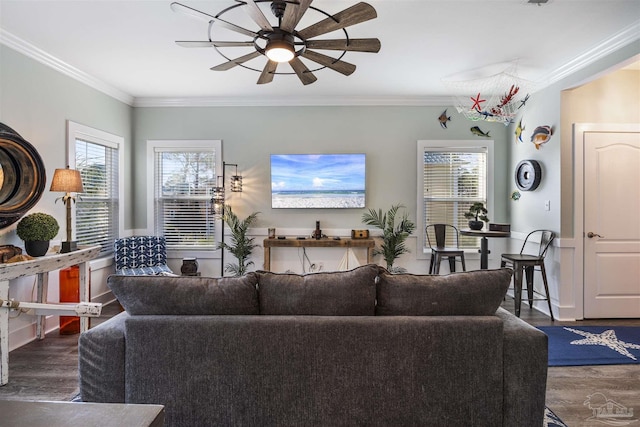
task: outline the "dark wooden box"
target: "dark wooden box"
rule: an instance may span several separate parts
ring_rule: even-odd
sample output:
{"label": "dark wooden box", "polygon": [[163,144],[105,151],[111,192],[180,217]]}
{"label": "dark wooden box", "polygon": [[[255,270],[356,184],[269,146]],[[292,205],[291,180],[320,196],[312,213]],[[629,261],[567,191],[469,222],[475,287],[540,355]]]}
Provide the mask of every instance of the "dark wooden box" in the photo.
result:
{"label": "dark wooden box", "polygon": [[506,224],[490,223],[489,226],[489,231],[493,231],[510,232],[510,224]]}

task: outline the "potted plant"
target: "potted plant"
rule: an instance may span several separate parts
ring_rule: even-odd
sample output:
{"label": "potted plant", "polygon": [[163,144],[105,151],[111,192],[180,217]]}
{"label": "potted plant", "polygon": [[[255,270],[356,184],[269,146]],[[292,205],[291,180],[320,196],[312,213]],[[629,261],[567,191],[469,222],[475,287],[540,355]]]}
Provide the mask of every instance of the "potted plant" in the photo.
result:
{"label": "potted plant", "polygon": [[224,208],[223,221],[231,229],[231,244],[221,242],[219,246],[224,250],[225,249],[235,256],[239,260],[237,264],[228,263],[225,267],[225,271],[231,273],[235,276],[241,276],[247,273],[247,268],[255,263],[252,261],[247,262],[248,257],[251,255],[253,249],[259,245],[254,244],[254,238],[248,238],[246,234],[249,228],[257,218],[259,212],[255,212],[246,217],[244,220],[240,220],[236,214],[232,210],[228,204]]}
{"label": "potted plant", "polygon": [[395,219],[400,209],[405,207],[402,205],[393,205],[389,211],[383,214],[382,210],[369,209],[369,212],[363,214],[362,219],[363,223],[374,226],[383,230],[382,245],[379,249],[374,250],[374,254],[382,254],[387,264],[386,269],[393,273],[400,273],[406,271],[404,268],[397,267],[393,267],[393,263],[400,255],[410,252],[405,246],[405,242],[408,237],[415,229],[415,225],[413,221],[409,220],[406,211],[401,217],[400,221],[397,225]]}
{"label": "potted plant", "polygon": [[47,253],[49,246],[49,241],[56,236],[60,228],[58,223],[54,217],[48,214],[42,213],[33,213],[22,218],[18,224],[16,230],[17,234],[25,243],[25,249],[28,254],[35,257],[43,256]]}
{"label": "potted plant", "polygon": [[468,225],[470,229],[475,230],[480,230],[484,227],[484,222],[489,222],[489,218],[487,216],[488,211],[487,210],[482,202],[475,202],[469,208],[468,212],[464,213],[465,218],[469,219]]}

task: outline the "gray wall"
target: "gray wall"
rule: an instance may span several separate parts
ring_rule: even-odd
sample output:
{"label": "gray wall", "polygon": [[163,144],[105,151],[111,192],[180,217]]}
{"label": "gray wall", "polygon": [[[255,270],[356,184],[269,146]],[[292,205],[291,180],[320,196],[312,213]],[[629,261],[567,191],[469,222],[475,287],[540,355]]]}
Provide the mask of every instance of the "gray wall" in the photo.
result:
{"label": "gray wall", "polygon": [[[523,112],[515,121],[522,120],[527,129],[523,134],[524,143],[515,143],[514,125],[510,126],[511,151],[507,168],[512,175],[519,160],[534,159],[542,163],[543,179],[537,190],[532,192],[523,192],[520,201],[508,203],[509,216],[513,231],[509,251],[519,251],[524,233],[536,229],[549,229],[555,231],[559,236],[546,259],[546,265],[552,302],[558,311],[557,316],[562,319],[579,319],[583,317],[582,284],[581,275],[583,264],[581,248],[582,230],[574,230],[575,212],[582,212],[582,206],[574,206],[574,180],[583,178],[574,176],[575,164],[583,160],[574,158],[574,145],[571,126],[575,123],[640,123],[640,70],[621,70],[621,65],[640,60],[640,43],[628,45],[536,93],[531,98]],[[538,125],[554,126],[554,134],[549,142],[537,150],[530,141],[531,132]],[[546,302],[538,302],[538,307],[543,311],[547,311]],[[546,211],[543,206],[546,200],[550,201],[551,210]],[[541,290],[541,279],[536,277],[536,287]]]}
{"label": "gray wall", "polygon": [[[446,130],[441,127],[437,119],[445,107],[240,107],[234,108],[212,107],[208,108],[135,108],[135,229],[146,229],[146,178],[148,165],[146,161],[146,141],[158,139],[222,139],[224,161],[239,164],[239,170],[243,176],[244,192],[233,200],[233,209],[241,216],[256,211],[262,212],[256,227],[299,227],[313,230],[316,220],[320,220],[322,228],[362,228],[361,216],[365,209],[338,209],[294,210],[271,209],[269,154],[304,153],[366,153],[367,190],[366,201],[367,208],[388,209],[392,204],[401,203],[406,206],[412,219],[416,218],[416,140],[429,139],[482,139],[471,134],[469,128],[475,125],[456,113],[455,109],[449,108],[447,113],[453,117]],[[482,123],[478,125],[493,137],[496,148],[496,206],[491,218],[497,221],[507,221],[505,176],[507,133],[505,125]]]}
{"label": "gray wall", "polygon": [[[10,126],[35,147],[43,159],[47,173],[47,181],[44,194],[32,212],[45,212],[53,215],[61,226],[57,239],[64,240],[66,235],[66,212],[63,203],[54,200],[62,195],[48,191],[55,168],[63,168],[67,165],[66,142],[66,121],[70,120],[124,137],[125,157],[128,163],[131,158],[132,108],[115,99],[87,86],[5,46],[0,44],[0,122]],[[10,345],[12,349],[33,338],[33,316],[24,316],[10,319]],[[34,277],[11,280],[10,296],[19,301],[32,301]],[[23,248],[23,243],[15,233],[16,223],[0,232],[0,244],[14,244]],[[92,291],[94,297],[107,292],[104,275],[93,270]],[[125,211],[125,228],[130,228],[132,224],[131,190],[129,186],[123,196]],[[58,274],[50,274],[49,279],[49,301],[58,301]],[[125,182],[131,182],[130,167],[125,164]],[[49,328],[57,327],[58,317],[49,317]]]}
{"label": "gray wall", "polygon": [[[19,133],[37,149],[44,161],[47,171],[47,191],[55,168],[64,168],[67,164],[66,141],[66,121],[71,120],[75,122],[124,137],[124,148],[127,161],[131,160],[132,107],[85,85],[7,47],[0,44],[0,121],[11,127]],[[66,218],[64,208],[59,204],[54,206],[54,200],[60,195],[46,191],[35,210],[46,211],[54,216],[63,225]],[[131,228],[133,215],[132,205],[125,203],[125,229]],[[125,166],[125,181],[130,182],[130,166],[127,162]],[[123,200],[129,200],[132,196],[127,187]],[[0,232],[5,237],[10,230],[5,229]],[[59,237],[64,238],[65,230],[61,229]]]}
{"label": "gray wall", "polygon": [[[355,228],[365,228],[360,218],[367,209],[271,209],[269,154],[304,153],[365,153],[367,181],[366,207],[386,210],[394,204],[404,204],[411,219],[416,220],[417,189],[416,158],[418,140],[460,140],[483,139],[471,134],[470,127],[478,125],[495,140],[495,206],[489,217],[495,222],[507,222],[507,140],[507,129],[503,124],[470,122],[449,106],[447,113],[453,117],[446,130],[442,128],[437,119],[446,107],[315,107],[157,108],[135,108],[135,226],[139,231],[153,225],[146,223],[147,201],[146,194],[146,177],[149,164],[146,160],[146,141],[160,139],[221,139],[225,162],[238,163],[243,179],[243,193],[233,194],[229,201],[240,218],[254,212],[261,212],[254,231],[257,244],[263,240],[267,227],[275,227],[280,235],[310,235],[318,219],[325,234],[344,234]],[[331,269],[338,266],[344,250],[308,249],[305,254],[297,250],[272,250],[272,270],[302,272],[304,255],[313,263]],[[429,261],[417,250],[417,238],[413,237],[406,243],[411,252],[402,256],[395,265],[417,273],[427,273]],[[218,275],[222,269],[217,262],[204,260],[205,254],[173,254],[169,263],[172,268],[180,268],[180,256],[198,256],[203,275]],[[263,252],[257,247],[252,256],[256,269],[262,268]],[[234,259],[225,257],[225,264]],[[361,253],[360,262],[366,262]],[[384,263],[380,258],[373,261]]]}

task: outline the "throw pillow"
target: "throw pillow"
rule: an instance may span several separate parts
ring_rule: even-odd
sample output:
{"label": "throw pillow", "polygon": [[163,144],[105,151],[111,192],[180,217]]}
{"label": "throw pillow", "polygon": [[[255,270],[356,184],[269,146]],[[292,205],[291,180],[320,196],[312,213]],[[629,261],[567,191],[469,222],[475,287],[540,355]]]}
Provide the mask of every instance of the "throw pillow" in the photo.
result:
{"label": "throw pillow", "polygon": [[494,270],[483,270],[455,273],[441,276],[435,275],[391,274],[382,268],[377,287],[377,300],[376,315],[436,316],[457,315],[493,315],[500,305],[508,288],[513,270],[506,268]]}
{"label": "throw pillow", "polygon": [[215,278],[188,277],[146,276],[121,276],[113,275],[108,278],[108,285],[120,303],[129,314],[134,315],[249,315],[258,314],[257,277],[255,273],[250,273],[243,277]]}
{"label": "throw pillow", "polygon": [[375,279],[378,273],[377,265],[369,264],[349,271],[314,273],[304,275],[266,272],[259,272],[258,282],[260,309],[260,314],[281,315],[295,315],[362,316],[375,314],[375,302],[376,290]]}

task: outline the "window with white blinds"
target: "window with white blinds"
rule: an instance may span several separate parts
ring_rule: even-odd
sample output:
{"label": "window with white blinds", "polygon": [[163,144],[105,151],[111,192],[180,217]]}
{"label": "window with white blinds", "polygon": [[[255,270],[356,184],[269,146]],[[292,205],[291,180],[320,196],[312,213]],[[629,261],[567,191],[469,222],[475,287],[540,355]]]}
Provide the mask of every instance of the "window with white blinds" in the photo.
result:
{"label": "window with white blinds", "polygon": [[[473,146],[468,143],[461,146],[455,146],[453,141],[445,146],[420,141],[418,153],[420,159],[419,166],[419,188],[418,213],[422,227],[421,236],[423,248],[427,249],[427,240],[425,232],[425,227],[430,224],[439,223],[447,223],[455,226],[459,229],[468,228],[468,219],[463,216],[474,202],[481,202],[487,205],[489,184],[488,162],[489,154],[489,145],[481,145]],[[479,247],[479,239],[472,237],[460,236],[460,247],[470,249]],[[447,245],[454,245],[453,236],[447,236],[448,240]],[[433,242],[436,236],[429,236]]]}
{"label": "window with white blinds", "polygon": [[158,146],[154,147],[154,216],[155,234],[165,236],[168,249],[184,249],[215,250],[215,222],[210,203],[210,189],[216,185],[216,157],[217,151],[213,143],[198,147],[180,147]]}
{"label": "window with white blinds", "polygon": [[120,169],[119,152],[121,137],[109,134],[77,124],[69,122],[70,153],[73,157],[70,162],[80,172],[83,183],[84,192],[77,195],[75,210],[75,224],[74,231],[79,245],[101,245],[101,255],[109,255],[113,253],[113,242],[119,236],[120,222]]}

